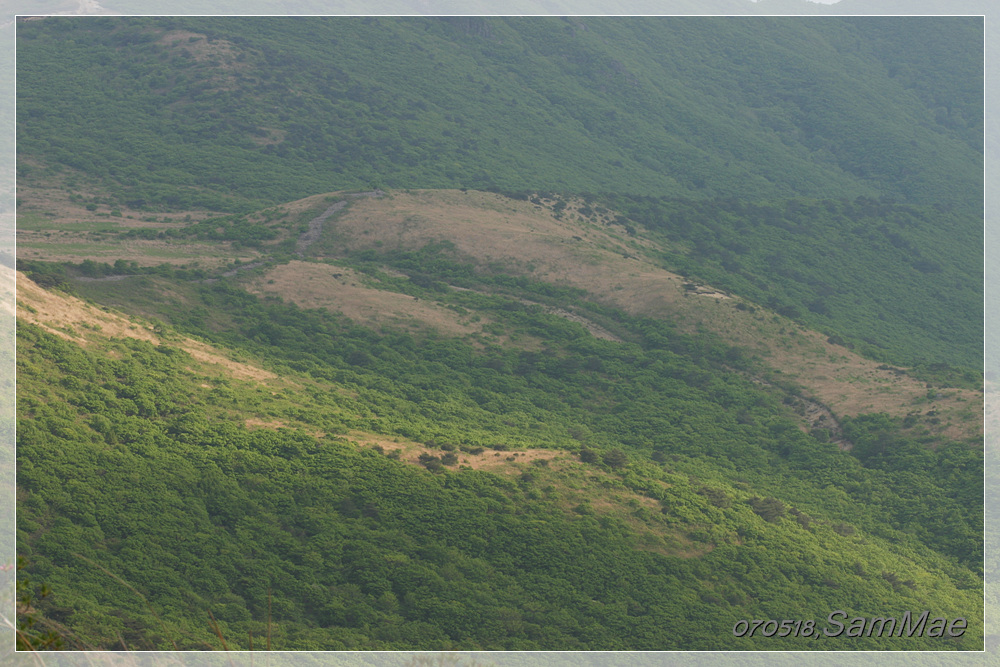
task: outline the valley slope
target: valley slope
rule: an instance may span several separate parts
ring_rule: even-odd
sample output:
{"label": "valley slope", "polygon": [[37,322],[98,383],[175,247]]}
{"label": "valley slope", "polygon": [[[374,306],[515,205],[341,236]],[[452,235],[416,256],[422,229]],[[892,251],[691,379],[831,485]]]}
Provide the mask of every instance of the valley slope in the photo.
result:
{"label": "valley slope", "polygon": [[[18,24],[17,395],[17,542],[22,590],[39,593],[19,611],[27,642],[81,649],[482,650],[978,650],[983,646],[982,101],[981,20],[794,19],[366,18],[288,19],[53,17]],[[734,637],[739,619],[823,619],[835,608],[863,618],[912,611],[969,621],[962,637]]]}
{"label": "valley slope", "polygon": [[[19,306],[21,551],[32,560],[32,573],[62,591],[61,601],[40,605],[46,617],[70,625],[80,646],[110,645],[121,634],[132,647],[216,647],[209,626],[194,621],[198,607],[211,609],[230,645],[265,630],[267,590],[280,611],[270,619],[284,648],[721,648],[735,645],[721,619],[769,616],[792,607],[807,617],[834,603],[861,611],[875,604],[933,607],[967,615],[980,576],[981,392],[917,381],[906,369],[873,362],[761,306],[674,274],[657,264],[657,242],[643,230],[616,224],[614,212],[585,221],[582,200],[555,197],[531,201],[472,191],[393,191],[357,198],[334,192],[251,215],[274,234],[241,264],[154,264],[149,249],[175,247],[168,237],[129,247],[127,224],[115,237],[116,264],[23,262]],[[107,571],[138,587],[166,619],[158,623],[129,588],[93,596],[82,591],[107,581]],[[67,225],[51,249],[87,241],[89,232]],[[312,243],[298,243],[313,222],[341,200]],[[632,584],[610,583],[622,566]],[[684,612],[661,601],[686,600]],[[213,254],[224,241],[203,242]],[[577,609],[553,626],[551,617]],[[898,646],[870,639],[872,648]]]}

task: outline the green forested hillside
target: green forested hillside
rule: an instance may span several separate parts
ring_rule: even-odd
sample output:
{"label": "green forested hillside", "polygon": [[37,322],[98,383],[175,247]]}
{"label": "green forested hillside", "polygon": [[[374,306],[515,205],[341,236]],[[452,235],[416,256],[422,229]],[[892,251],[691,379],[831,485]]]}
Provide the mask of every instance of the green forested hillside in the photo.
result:
{"label": "green forested hillside", "polygon": [[[961,444],[930,450],[897,439],[888,453],[881,443],[896,429],[890,419],[858,419],[849,423],[856,456],[800,432],[776,395],[721,369],[733,356],[650,323],[635,331],[637,344],[605,343],[554,316],[511,308],[506,323],[546,332],[546,354],[496,349],[478,351],[458,343],[375,334],[323,313],[261,303],[222,285],[202,289],[205,306],[237,325],[219,336],[241,346],[280,375],[283,387],[220,377],[205,382],[169,329],[158,344],[106,337],[79,323],[69,329],[92,341],[85,350],[27,323],[20,328],[20,551],[31,561],[31,574],[57,591],[37,609],[73,629],[75,641],[94,646],[115,645],[120,634],[130,647],[219,647],[207,618],[210,610],[233,647],[265,633],[269,589],[276,647],[303,649],[386,648],[630,649],[701,648],[963,648],[981,640],[974,602],[979,579],[978,454]],[[854,639],[737,641],[730,632],[736,619],[784,616],[824,619],[828,608],[902,610],[929,607],[949,616],[966,615],[975,631],[961,640]],[[360,429],[430,444],[427,471],[354,445],[342,435]],[[504,476],[463,468],[461,459],[488,450],[515,460],[525,444],[567,453],[543,465],[517,464]],[[276,431],[247,428],[256,419],[288,423]]]}
{"label": "green forested hillside", "polygon": [[[19,607],[21,630],[37,644],[49,629],[70,649],[347,649],[717,650],[979,650],[983,642],[982,263],[982,19],[819,18],[48,18],[18,22],[17,545],[22,589],[53,591]],[[921,613],[969,622],[963,637],[734,637],[739,619],[814,620],[818,632],[837,608],[854,618]]]}
{"label": "green forested hillside", "polygon": [[641,224],[674,247],[662,256],[668,266],[718,287],[724,287],[795,319],[799,319],[870,356],[888,362],[941,370],[952,364],[972,371],[969,382],[978,386],[983,359],[982,292],[983,277],[981,217],[937,207],[918,208],[863,197],[853,201],[792,199],[749,203],[736,200],[697,201],[615,196],[604,199],[624,220]]}
{"label": "green forested hillside", "polygon": [[[938,19],[931,28],[933,49],[925,49],[927,22],[902,18],[886,33],[843,19],[707,18],[618,19],[466,18],[440,19],[335,18],[323,19],[47,19],[18,25],[19,147],[22,171],[36,162],[66,165],[100,177],[125,205],[226,208],[296,199],[314,193],[378,183],[393,187],[470,187],[761,199],[796,195],[828,197],[891,196],[910,203],[941,204],[979,211],[981,199],[981,54],[968,44],[981,42],[982,21],[972,18]],[[927,55],[917,66],[904,60],[899,51],[917,43]]]}

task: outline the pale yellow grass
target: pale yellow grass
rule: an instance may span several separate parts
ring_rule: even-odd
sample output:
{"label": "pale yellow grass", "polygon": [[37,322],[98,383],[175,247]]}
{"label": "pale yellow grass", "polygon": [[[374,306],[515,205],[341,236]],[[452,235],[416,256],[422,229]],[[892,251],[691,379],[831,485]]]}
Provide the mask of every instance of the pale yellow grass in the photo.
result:
{"label": "pale yellow grass", "polygon": [[[128,337],[147,341],[159,345],[165,339],[155,333],[152,326],[147,323],[134,322],[117,313],[103,310],[74,297],[59,292],[44,290],[18,271],[17,276],[17,318],[35,324],[49,332],[82,345],[88,345],[91,337]],[[189,338],[184,338],[172,342],[203,364],[216,367],[235,378],[260,382],[277,378],[274,373],[250,364],[231,359],[219,350],[205,343]]]}
{"label": "pale yellow grass", "polygon": [[454,311],[408,295],[376,289],[362,283],[366,278],[350,269],[323,264],[298,261],[293,261],[288,264],[277,266],[262,277],[247,284],[247,290],[255,294],[275,294],[304,308],[322,308],[340,312],[351,319],[369,325],[428,326],[446,335],[463,336],[481,332],[483,322],[471,323]]}
{"label": "pale yellow grass", "polygon": [[[459,253],[487,265],[496,262],[509,271],[584,289],[600,300],[632,314],[670,320],[689,333],[696,333],[703,327],[732,345],[738,345],[764,357],[767,364],[788,376],[839,416],[881,411],[896,416],[933,409],[943,416],[939,433],[951,438],[976,438],[982,435],[982,392],[951,389],[931,404],[925,403],[927,389],[922,381],[877,368],[880,364],[862,357],[845,348],[829,345],[821,334],[805,330],[783,317],[772,323],[773,313],[759,308],[756,313],[735,309],[737,299],[704,285],[693,292],[684,288],[685,278],[662,269],[642,257],[639,245],[623,235],[618,228],[556,219],[549,209],[487,193],[462,193],[455,191],[417,191],[380,199],[359,200],[332,224],[330,231],[344,248],[419,248],[431,242],[452,241]],[[779,334],[781,327],[794,334]]]}

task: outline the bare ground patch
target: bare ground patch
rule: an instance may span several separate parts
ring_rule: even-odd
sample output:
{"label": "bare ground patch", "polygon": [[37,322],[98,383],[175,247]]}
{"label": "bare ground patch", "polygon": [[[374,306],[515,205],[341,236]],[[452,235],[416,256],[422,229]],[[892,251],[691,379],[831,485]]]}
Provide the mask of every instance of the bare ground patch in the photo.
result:
{"label": "bare ground patch", "polygon": [[447,335],[464,336],[482,332],[482,323],[471,323],[454,311],[408,295],[376,289],[362,283],[368,278],[346,268],[300,261],[294,261],[277,267],[247,286],[248,291],[257,294],[275,294],[304,308],[322,308],[340,312],[353,320],[370,325],[390,325],[400,327],[429,327]]}
{"label": "bare ground patch", "polygon": [[[164,338],[155,333],[149,324],[132,321],[116,312],[106,311],[66,294],[45,290],[18,271],[17,276],[17,318],[36,324],[46,331],[86,346],[91,337],[129,337],[147,341],[154,344],[165,342]],[[188,338],[177,341],[171,341],[201,363],[219,367],[232,377],[260,382],[277,378],[275,374],[250,364],[230,359],[217,349],[205,343]]]}
{"label": "bare ground patch", "polygon": [[[598,516],[612,515],[621,519],[633,530],[636,537],[635,548],[683,558],[697,557],[712,550],[714,545],[693,541],[684,531],[658,524],[654,521],[644,520],[635,515],[635,509],[642,508],[648,513],[659,514],[660,502],[627,489],[618,488],[611,492],[603,488],[600,482],[611,477],[608,473],[588,467],[567,452],[540,449],[500,451],[486,449],[480,454],[456,451],[459,461],[454,468],[480,470],[503,475],[522,475],[526,473],[539,477],[533,484],[543,485],[559,495],[558,505],[566,515],[577,515],[582,504],[589,512]],[[398,460],[421,468],[420,455],[425,454],[439,457],[446,452],[412,441],[356,431],[352,431],[348,436],[356,445],[369,448],[377,447],[386,453],[399,451]],[[573,479],[572,483],[566,481],[567,475]]]}

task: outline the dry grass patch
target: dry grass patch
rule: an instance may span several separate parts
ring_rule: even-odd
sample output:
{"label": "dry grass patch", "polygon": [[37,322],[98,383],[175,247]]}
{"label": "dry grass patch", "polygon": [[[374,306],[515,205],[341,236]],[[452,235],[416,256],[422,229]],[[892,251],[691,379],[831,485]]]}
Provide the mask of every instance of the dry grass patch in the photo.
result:
{"label": "dry grass patch", "polygon": [[688,558],[701,556],[711,551],[715,545],[692,540],[687,534],[700,526],[670,527],[651,518],[660,515],[662,508],[660,501],[623,488],[607,490],[602,482],[613,477],[608,473],[588,467],[575,461],[570,461],[560,469],[578,477],[571,486],[565,478],[555,481],[552,485],[561,498],[558,504],[567,515],[578,514],[581,506],[589,513],[599,516],[615,516],[629,526],[635,536],[635,548],[675,557]]}
{"label": "dry grass patch", "polygon": [[[659,501],[626,489],[617,488],[610,492],[600,483],[612,475],[581,463],[566,452],[540,449],[501,451],[486,449],[480,455],[456,450],[459,461],[453,468],[479,470],[505,475],[520,475],[526,472],[536,476],[535,486],[550,486],[559,497],[558,505],[568,516],[576,515],[578,506],[584,505],[596,516],[614,516],[624,521],[632,530],[636,537],[635,548],[683,558],[697,557],[706,554],[714,548],[711,544],[696,542],[690,539],[685,531],[643,520],[635,515],[635,510],[641,508],[650,513],[659,514],[661,507]],[[413,441],[352,430],[348,436],[357,445],[369,448],[379,447],[383,452],[399,452],[398,460],[416,466],[423,467],[419,457],[422,453],[439,457],[446,452]],[[543,466],[534,465],[541,461],[548,462]],[[687,528],[694,531],[696,525]]]}
{"label": "dry grass patch", "polygon": [[[172,225],[183,222],[198,221],[221,214],[205,211],[186,211],[154,214],[160,221],[154,224],[140,219],[144,217],[155,217],[151,213],[132,210],[122,206],[122,217],[109,217],[111,207],[101,202],[93,212],[85,207],[95,199],[104,200],[110,197],[109,191],[84,172],[60,165],[58,173],[46,173],[44,177],[31,175],[18,179],[18,214],[37,214],[50,219],[51,224],[72,230],[74,223],[98,223],[118,226],[124,228],[150,226],[157,224]],[[46,165],[27,158],[18,161],[40,171],[45,170]]]}
{"label": "dry grass patch", "polygon": [[475,470],[483,470],[500,473],[511,474],[524,472],[521,467],[524,464],[531,464],[537,461],[558,461],[566,458],[566,452],[547,450],[535,449],[531,450],[503,451],[487,450],[478,455],[474,455],[464,452],[459,453],[460,464]]}
{"label": "dry grass patch", "polygon": [[233,360],[223,355],[215,348],[207,344],[186,337],[178,344],[195,359],[203,363],[222,367],[233,377],[239,379],[260,382],[277,378],[276,374],[250,364]]}
{"label": "dry grass patch", "polygon": [[[295,428],[296,424],[289,424],[280,420],[273,419],[271,420],[264,420],[257,418],[249,418],[244,420],[244,424],[247,428],[254,429],[258,429],[262,428],[272,430],[277,430],[283,428]],[[306,426],[303,430],[312,437],[319,439],[327,435],[325,432],[309,428]]]}
{"label": "dry grass patch", "polygon": [[247,264],[262,258],[259,253],[245,248],[235,251],[229,242],[201,243],[175,240],[107,239],[96,239],[71,233],[48,237],[38,232],[18,231],[18,256],[23,259],[34,259],[55,262],[79,263],[87,259],[100,263],[112,263],[119,259],[136,262],[140,266],[153,266],[168,264],[177,266],[195,264],[204,269],[222,268],[237,260]]}
{"label": "dry grass patch", "polygon": [[[129,337],[157,344],[165,342],[163,337],[154,332],[153,327],[146,323],[135,322],[117,313],[102,310],[77,298],[63,293],[45,290],[18,271],[17,276],[17,318],[39,326],[46,331],[84,345],[97,338]],[[205,343],[188,338],[169,342],[186,351],[193,358],[203,364],[223,369],[223,373],[238,379],[260,382],[277,378],[274,373],[255,366],[228,358],[219,350]]]}
{"label": "dry grass patch", "polygon": [[[514,474],[523,472],[519,464],[529,463],[539,460],[551,461],[566,458],[566,452],[539,449],[525,450],[498,451],[487,449],[477,455],[455,449],[454,453],[458,456],[458,462],[455,467],[461,467],[503,474]],[[427,454],[439,457],[448,452],[414,441],[358,431],[351,431],[347,437],[360,446],[369,447],[381,447],[384,452],[400,451],[399,460],[414,465],[422,466],[419,459],[421,454]]]}
{"label": "dry grass patch", "polygon": [[96,332],[103,337],[131,337],[158,344],[159,338],[148,328],[137,324],[120,315],[103,311],[81,300],[62,293],[45,290],[21,273],[17,271],[17,318],[32,323],[53,334],[82,343],[87,339],[81,334],[67,334],[66,328]]}
{"label": "dry grass patch", "polygon": [[578,263],[599,264],[630,249],[625,243],[607,234],[580,235],[579,225],[566,220],[557,220],[551,213],[528,202],[516,201],[492,194],[443,190],[400,193],[378,199],[358,200],[330,226],[338,244],[350,249],[375,247],[380,241],[384,248],[418,248],[429,243],[445,240],[454,243],[460,253],[487,263],[494,262],[521,268],[539,275],[546,271],[568,270]]}
{"label": "dry grass patch", "polygon": [[430,328],[447,335],[460,336],[481,333],[486,320],[476,323],[468,322],[466,318],[453,311],[409,295],[375,289],[364,284],[369,278],[346,268],[300,261],[293,261],[287,264],[276,267],[260,278],[254,280],[247,285],[247,290],[258,295],[275,294],[304,308],[322,308],[341,313],[360,323],[377,326],[388,325],[403,328]]}
{"label": "dry grass patch", "polygon": [[[566,215],[557,220],[550,208],[487,193],[448,191],[415,191],[378,199],[359,200],[331,226],[336,242],[349,249],[386,248],[414,249],[443,240],[452,242],[460,253],[483,264],[500,263],[505,270],[584,289],[602,301],[631,314],[672,320],[688,333],[697,334],[702,326],[730,344],[741,346],[765,358],[766,363],[795,381],[838,416],[882,411],[894,416],[906,416],[927,394],[923,381],[877,368],[881,364],[863,358],[846,349],[828,344],[822,334],[806,330],[784,318],[772,321],[773,314],[759,307],[756,313],[735,309],[738,300],[707,285],[685,288],[686,279],[633,254],[632,240],[624,238],[614,225],[579,224]],[[982,435],[982,420],[961,418],[971,405],[982,405],[982,393],[965,390],[949,390],[949,396],[936,401],[937,409],[953,412],[952,423],[937,430],[946,437],[968,438]]]}
{"label": "dry grass patch", "polygon": [[[101,204],[95,212],[85,209],[90,197],[105,197],[106,193],[97,192],[84,185],[71,187],[65,184],[77,178],[72,171],[48,180],[43,184],[32,182],[19,185],[19,201],[16,235],[19,258],[78,263],[84,260],[112,263],[118,259],[137,262],[141,266],[198,262],[206,269],[224,265],[234,260],[251,261],[259,257],[259,253],[245,248],[235,252],[229,242],[202,243],[176,239],[151,240],[118,238],[116,233],[132,228],[176,228],[201,221],[217,214],[199,211],[152,215],[124,210],[122,217],[109,216],[109,207]],[[70,199],[71,193],[84,196],[84,200]],[[157,217],[158,221],[142,220],[141,217]]]}
{"label": "dry grass patch", "polygon": [[[936,399],[927,400],[928,388],[924,382],[907,374],[884,368],[882,363],[864,358],[845,348],[828,343],[824,335],[788,323],[756,322],[757,327],[748,326],[746,321],[754,316],[728,307],[717,312],[706,308],[705,325],[714,330],[728,331],[731,342],[749,347],[762,340],[769,343],[766,360],[769,365],[784,372],[788,377],[804,387],[806,391],[838,415],[854,415],[866,413],[883,412],[896,417],[902,417],[917,409],[942,411],[955,416],[973,406],[973,412],[981,412],[983,397],[981,392],[964,389],[942,390]],[[982,434],[982,420],[957,419],[949,426],[942,426],[938,431],[942,436],[954,439],[979,438]]]}
{"label": "dry grass patch", "polygon": [[267,421],[257,418],[249,418],[243,421],[245,425],[250,428],[265,428],[275,430],[282,428],[287,428],[288,424],[280,420],[271,420]]}

